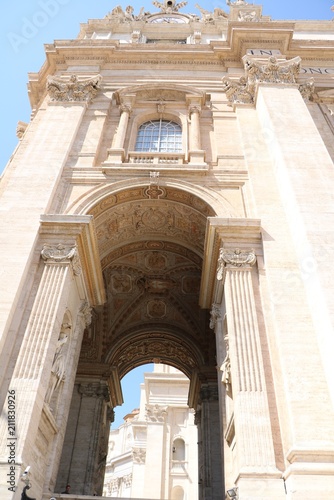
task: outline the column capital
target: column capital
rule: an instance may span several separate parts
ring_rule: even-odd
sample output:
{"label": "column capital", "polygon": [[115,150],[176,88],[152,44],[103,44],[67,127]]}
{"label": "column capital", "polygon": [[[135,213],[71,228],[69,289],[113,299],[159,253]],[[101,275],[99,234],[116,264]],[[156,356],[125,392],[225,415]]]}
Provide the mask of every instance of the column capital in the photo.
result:
{"label": "column capital", "polygon": [[76,245],[72,246],[67,246],[60,243],[55,245],[44,244],[41,252],[41,256],[45,263],[49,264],[70,263],[71,261],[74,274],[77,276],[81,274],[82,269],[81,267]]}
{"label": "column capital", "polygon": [[64,102],[83,101],[89,102],[95,97],[100,87],[100,83],[102,78],[100,74],[92,78],[82,80],[78,80],[77,75],[71,75],[70,79],[67,81],[59,77],[49,76],[47,80],[47,91],[52,101],[60,101]]}
{"label": "column capital", "polygon": [[192,104],[188,107],[189,115],[195,114],[195,113],[199,115],[201,112],[201,107],[200,105]]}
{"label": "column capital", "polygon": [[78,390],[80,394],[86,397],[91,397],[106,400],[104,401],[109,401],[109,395],[108,388],[106,384],[102,382],[89,382],[87,383],[80,383]]}
{"label": "column capital", "polygon": [[128,113],[130,115],[132,111],[132,106],[128,103],[122,102],[119,106],[121,113]]}
{"label": "column capital", "polygon": [[167,406],[161,406],[157,404],[153,405],[146,405],[146,419],[151,422],[159,423],[163,423],[165,420],[166,415],[167,417]]}
{"label": "column capital", "polygon": [[256,263],[256,256],[254,250],[245,251],[238,248],[232,250],[221,248],[219,253],[217,275],[217,280],[223,280],[224,270],[226,266],[230,267],[239,268],[249,268]]}
{"label": "column capital", "polygon": [[303,97],[308,99],[314,91],[314,85],[311,80],[306,84],[298,85],[296,80],[300,71],[301,58],[298,56],[289,60],[282,59],[278,60],[274,55],[264,59],[246,55],[242,59],[245,71],[245,75],[237,80],[226,77],[222,78],[223,88],[223,92],[225,92],[230,103],[235,104],[255,104],[257,91],[259,84],[268,84],[284,86],[289,85],[296,85]]}

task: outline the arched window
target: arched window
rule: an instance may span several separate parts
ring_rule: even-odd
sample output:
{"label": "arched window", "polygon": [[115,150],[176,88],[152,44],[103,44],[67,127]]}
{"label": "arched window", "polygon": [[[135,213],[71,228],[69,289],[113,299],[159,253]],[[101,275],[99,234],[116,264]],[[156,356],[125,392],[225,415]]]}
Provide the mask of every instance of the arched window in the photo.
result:
{"label": "arched window", "polygon": [[146,122],[141,125],[138,131],[136,143],[135,147],[135,151],[140,152],[182,152],[182,131],[181,126],[174,122],[160,119]]}

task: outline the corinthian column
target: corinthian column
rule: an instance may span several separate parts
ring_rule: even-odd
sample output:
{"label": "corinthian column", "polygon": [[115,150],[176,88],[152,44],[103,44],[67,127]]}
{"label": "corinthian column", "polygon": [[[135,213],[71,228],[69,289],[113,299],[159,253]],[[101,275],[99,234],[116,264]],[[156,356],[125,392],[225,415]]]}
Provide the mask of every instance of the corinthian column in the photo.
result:
{"label": "corinthian column", "polygon": [[237,461],[236,481],[241,493],[242,485],[242,479],[252,477],[272,478],[279,477],[280,473],[275,466],[275,458],[262,355],[260,338],[251,273],[252,269],[256,262],[254,251],[228,250],[221,248],[219,257],[217,277],[218,281],[225,280],[224,289],[229,337],[229,352],[232,390],[234,403],[234,420],[236,441]]}

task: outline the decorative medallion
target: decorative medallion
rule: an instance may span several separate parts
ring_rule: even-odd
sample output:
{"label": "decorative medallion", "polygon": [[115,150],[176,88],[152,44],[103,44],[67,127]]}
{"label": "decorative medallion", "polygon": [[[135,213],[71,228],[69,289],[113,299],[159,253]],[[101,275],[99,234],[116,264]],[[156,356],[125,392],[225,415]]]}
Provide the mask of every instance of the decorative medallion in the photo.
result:
{"label": "decorative medallion", "polygon": [[150,318],[160,319],[166,316],[166,304],[163,300],[157,299],[149,301],[148,300],[147,307],[147,313]]}

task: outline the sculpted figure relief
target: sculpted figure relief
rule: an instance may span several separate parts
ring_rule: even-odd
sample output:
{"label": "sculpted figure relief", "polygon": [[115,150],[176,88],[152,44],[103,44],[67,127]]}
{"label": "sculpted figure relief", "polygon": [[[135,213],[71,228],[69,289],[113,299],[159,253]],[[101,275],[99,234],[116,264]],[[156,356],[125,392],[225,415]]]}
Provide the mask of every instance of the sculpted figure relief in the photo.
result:
{"label": "sculpted figure relief", "polygon": [[228,393],[231,389],[231,367],[229,351],[229,346],[228,337],[227,334],[224,338],[226,347],[226,355],[224,360],[221,366],[220,365],[220,370],[222,373],[221,379],[223,384],[226,386],[226,390]]}
{"label": "sculpted figure relief", "polygon": [[51,370],[51,375],[50,379],[49,386],[45,399],[46,403],[50,404],[52,397],[54,393],[60,386],[61,382],[65,380],[66,362],[66,355],[64,347],[68,340],[68,336],[67,333],[69,333],[71,329],[71,325],[67,323],[62,325],[59,337],[57,343],[57,345]]}

